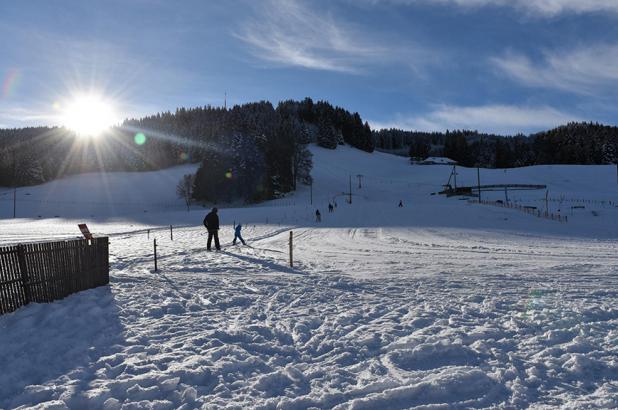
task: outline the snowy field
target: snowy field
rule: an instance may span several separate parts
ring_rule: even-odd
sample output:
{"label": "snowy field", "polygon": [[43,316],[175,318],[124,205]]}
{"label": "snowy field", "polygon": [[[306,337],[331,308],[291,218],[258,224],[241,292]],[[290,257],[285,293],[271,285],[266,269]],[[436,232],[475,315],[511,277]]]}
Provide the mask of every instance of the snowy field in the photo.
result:
{"label": "snowy field", "polygon": [[[22,207],[26,219],[0,220],[0,243],[76,235],[76,223],[86,221],[94,233],[111,234],[111,286],[83,292],[52,304],[34,304],[0,318],[0,408],[168,409],[177,408],[381,408],[385,409],[504,408],[618,408],[618,208],[609,202],[618,199],[615,167],[546,166],[515,170],[481,170],[482,183],[548,184],[551,211],[570,215],[568,223],[544,220],[514,210],[480,205],[436,195],[450,175],[449,166],[410,166],[405,158],[376,153],[371,155],[340,147],[336,152],[314,148],[313,206],[309,205],[309,190],[253,207],[221,207],[223,251],[206,253],[202,208],[186,212],[172,192],[176,182],[190,166],[150,174],[75,177],[97,192],[101,180],[113,195],[113,206],[100,204],[106,197],[89,200],[98,207],[80,211],[81,192],[70,192],[68,180],[26,189],[30,198],[49,198],[49,207]],[[545,191],[509,192],[509,199],[533,206],[544,205]],[[232,221],[241,221],[250,247],[232,246]],[[142,193],[123,208],[124,190],[133,190],[131,178],[141,181]],[[287,246],[290,229],[295,233],[295,267],[288,267]],[[458,184],[476,184],[476,170],[459,169]],[[153,272],[152,238],[159,240],[159,272]],[[12,216],[12,202],[0,201],[0,216]],[[353,178],[353,204],[344,203],[350,174]],[[326,205],[335,198],[338,206],[334,213],[327,213]],[[167,231],[154,228],[176,225],[172,242]],[[322,211],[323,223],[313,221],[316,206]],[[504,199],[504,193],[492,193],[488,199]],[[360,190],[356,174],[364,175]],[[37,215],[52,210],[52,218]],[[141,229],[153,228],[149,238]]]}

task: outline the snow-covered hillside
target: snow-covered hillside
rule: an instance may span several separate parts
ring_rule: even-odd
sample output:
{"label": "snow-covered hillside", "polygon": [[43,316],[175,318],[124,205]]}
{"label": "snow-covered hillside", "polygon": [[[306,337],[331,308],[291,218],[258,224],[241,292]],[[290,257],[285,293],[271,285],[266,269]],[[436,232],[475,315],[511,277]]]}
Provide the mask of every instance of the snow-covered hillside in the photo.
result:
{"label": "snow-covered hillside", "polygon": [[[202,209],[184,210],[182,201],[174,199],[174,186],[186,169],[177,169],[168,186],[158,174],[141,174],[143,190],[133,198],[152,205],[146,213],[129,206],[92,217],[76,208],[53,219],[37,219],[41,208],[26,216],[34,219],[0,220],[0,243],[76,235],[76,222],[86,221],[94,233],[111,234],[111,286],[80,293],[49,305],[31,305],[0,318],[0,409],[40,405],[44,408],[337,408],[450,408],[521,407],[607,408],[618,407],[618,268],[616,211],[612,201],[618,196],[615,167],[544,166],[513,170],[481,170],[482,184],[522,183],[548,185],[551,211],[569,215],[569,223],[540,219],[520,212],[434,195],[449,178],[450,166],[411,166],[406,158],[339,147],[335,152],[314,147],[313,206],[308,186],[291,196],[252,207],[228,208],[221,206],[223,251],[206,253]],[[509,192],[509,199],[531,206],[544,206],[545,191]],[[30,196],[73,201],[65,189],[47,186],[27,188]],[[231,246],[233,221],[242,222],[250,247]],[[458,185],[476,185],[476,169],[459,169]],[[159,239],[160,272],[152,272],[152,235]],[[149,240],[139,228],[176,225],[173,242],[166,231],[153,231]],[[287,240],[292,229],[295,237],[295,267],[287,266]],[[123,196],[132,189],[110,184],[110,191],[96,201]],[[97,176],[82,176],[89,188],[95,191]],[[353,204],[344,202],[352,175]],[[321,209],[322,223],[314,222],[315,208]],[[338,202],[334,213],[327,212],[328,202]],[[491,193],[487,198],[504,199],[504,193]],[[163,205],[175,201],[173,210]],[[360,190],[357,175],[363,175]]]}
{"label": "snow-covered hillside", "polygon": [[[133,218],[139,218],[142,214],[150,212],[171,211],[182,209],[184,201],[177,197],[175,188],[183,175],[196,172],[198,165],[185,165],[164,170],[147,172],[118,172],[85,174],[70,176],[38,186],[26,187],[17,189],[16,212],[18,218],[77,218],[102,219],[129,215]],[[14,194],[12,189],[0,188],[0,219],[13,218]]]}
{"label": "snow-covered hillside", "polygon": [[[314,165],[313,206],[309,187],[301,186],[296,194],[249,208],[236,208],[232,205],[218,204],[228,222],[238,219],[251,223],[306,224],[313,222],[315,209],[319,208],[325,213],[328,202],[345,203],[352,177],[353,206],[331,218],[326,217],[322,226],[435,226],[543,233],[573,237],[614,238],[618,235],[618,183],[615,166],[580,166],[564,165],[540,166],[503,170],[481,169],[481,184],[503,184],[514,183],[547,185],[549,196],[549,211],[570,217],[568,225],[540,220],[514,211],[470,204],[457,198],[447,198],[430,194],[440,191],[449,178],[452,168],[448,166],[411,166],[407,158],[377,152],[370,154],[354,149],[340,146],[336,151],[313,147]],[[56,218],[54,225],[61,226],[67,221],[70,228],[61,232],[66,235],[75,235],[74,220],[87,220],[107,226],[119,221],[124,225],[128,222],[133,226],[196,225],[206,211],[200,206],[194,206],[191,213],[186,212],[184,201],[177,197],[175,186],[183,175],[195,171],[198,165],[188,165],[155,172],[92,174],[74,176],[38,186],[20,188],[17,192],[17,217],[26,219],[11,220],[13,213],[13,190],[0,188],[0,226],[29,223],[31,233],[36,231],[36,219]],[[545,211],[546,190],[507,192],[508,200]],[[457,167],[458,186],[477,184],[477,169]],[[483,199],[505,200],[504,192],[483,193]],[[395,213],[399,200],[403,200],[406,211]],[[98,231],[105,234],[114,231],[115,227]],[[362,175],[362,189],[358,188],[358,175]]]}

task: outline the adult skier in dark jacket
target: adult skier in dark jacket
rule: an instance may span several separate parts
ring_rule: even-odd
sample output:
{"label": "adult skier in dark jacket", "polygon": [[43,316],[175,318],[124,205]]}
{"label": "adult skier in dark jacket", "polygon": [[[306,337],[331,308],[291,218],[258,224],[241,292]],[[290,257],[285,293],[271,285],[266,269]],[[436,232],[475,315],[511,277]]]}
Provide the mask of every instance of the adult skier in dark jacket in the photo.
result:
{"label": "adult skier in dark jacket", "polygon": [[215,241],[215,246],[217,250],[220,250],[220,244],[218,236],[219,224],[219,218],[217,214],[218,208],[214,207],[211,212],[207,214],[203,222],[208,232],[207,250],[210,251],[211,249],[211,245],[213,237]]}

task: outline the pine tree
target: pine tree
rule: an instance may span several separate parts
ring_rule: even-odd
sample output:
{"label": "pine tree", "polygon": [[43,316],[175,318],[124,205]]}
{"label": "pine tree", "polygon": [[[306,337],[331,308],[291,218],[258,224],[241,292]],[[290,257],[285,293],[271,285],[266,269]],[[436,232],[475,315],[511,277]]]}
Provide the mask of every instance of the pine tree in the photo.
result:
{"label": "pine tree", "polygon": [[618,150],[615,144],[607,140],[602,146],[602,162],[606,164],[614,164],[618,163]]}
{"label": "pine tree", "polygon": [[336,132],[334,128],[327,118],[322,117],[318,125],[318,133],[317,144],[325,148],[334,149],[337,147],[337,136]]}
{"label": "pine tree", "polygon": [[500,140],[496,140],[495,145],[495,159],[494,168],[507,168],[511,167],[511,152],[508,143],[504,142]]}

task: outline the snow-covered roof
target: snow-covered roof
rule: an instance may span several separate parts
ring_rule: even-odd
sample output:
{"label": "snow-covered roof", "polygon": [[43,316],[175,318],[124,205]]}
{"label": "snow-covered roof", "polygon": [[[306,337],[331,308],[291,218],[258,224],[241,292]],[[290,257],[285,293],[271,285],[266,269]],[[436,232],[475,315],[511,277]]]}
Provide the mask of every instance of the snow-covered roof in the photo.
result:
{"label": "snow-covered roof", "polygon": [[449,158],[445,157],[428,157],[422,161],[418,161],[415,163],[420,164],[433,164],[446,165],[450,165],[457,164],[457,162]]}

